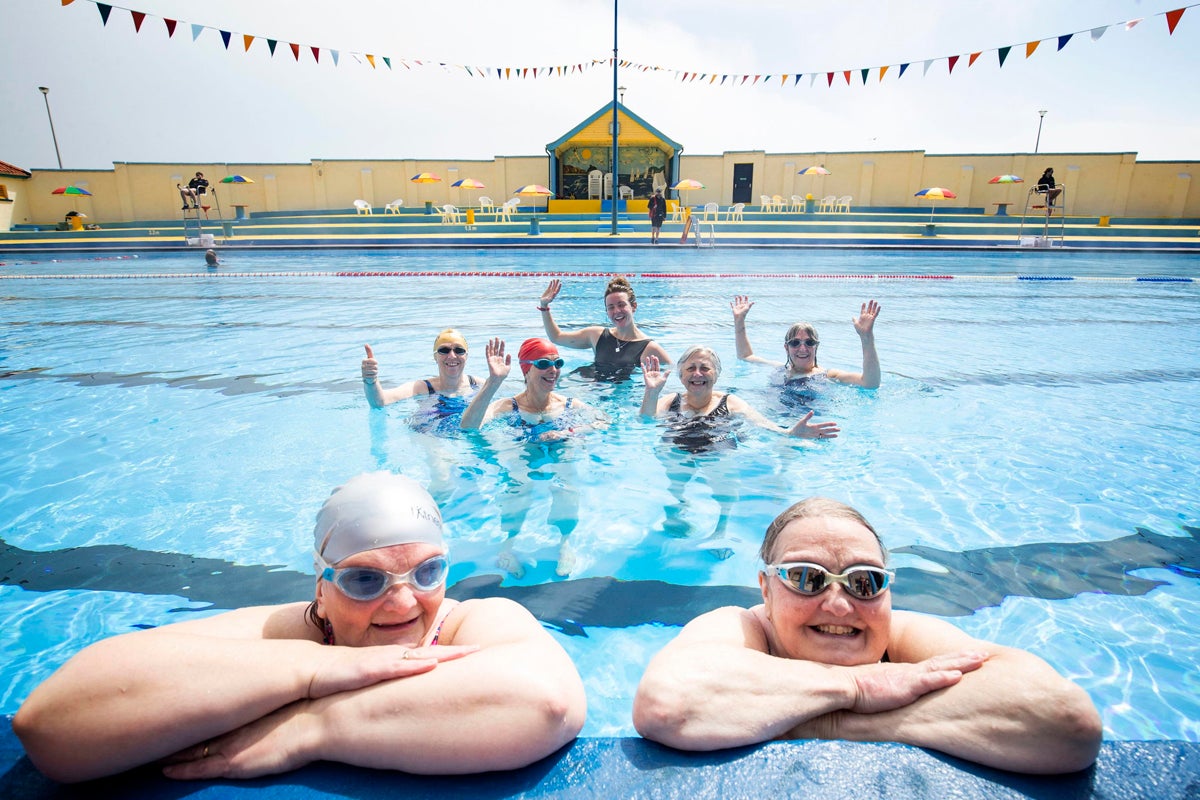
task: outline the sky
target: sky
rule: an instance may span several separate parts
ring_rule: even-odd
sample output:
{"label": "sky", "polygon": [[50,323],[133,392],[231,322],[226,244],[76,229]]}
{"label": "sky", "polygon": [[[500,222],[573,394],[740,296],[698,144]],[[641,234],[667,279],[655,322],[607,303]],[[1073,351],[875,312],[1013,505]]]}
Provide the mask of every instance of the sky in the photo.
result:
{"label": "sky", "polygon": [[[694,155],[758,149],[769,153],[912,150],[936,153],[1135,152],[1140,160],[1200,160],[1200,6],[1186,10],[1171,36],[1164,13],[1187,5],[1186,0],[673,0],[450,0],[205,0],[129,0],[113,7],[106,27],[91,0],[0,0],[0,159],[27,170],[53,169],[57,163],[46,105],[48,99],[63,165],[67,169],[110,169],[113,163],[305,163],[313,159],[486,159],[538,154],[612,99],[614,77],[609,65],[502,81],[485,68],[563,67],[612,57],[616,6],[618,56],[639,66],[618,70],[625,106]],[[136,33],[131,10],[147,14]],[[1044,39],[1035,52],[1027,58],[1026,42]],[[1058,52],[1057,36],[1077,34]],[[164,18],[180,21],[169,39]],[[1013,46],[1001,68],[997,50]],[[303,46],[297,62],[287,43]],[[280,42],[272,58],[265,39]],[[1097,41],[1088,31],[1109,26]],[[245,52],[243,34],[256,37]],[[947,57],[961,56],[951,73]],[[233,34],[226,50],[221,30]],[[322,50],[318,64],[308,48]]]}

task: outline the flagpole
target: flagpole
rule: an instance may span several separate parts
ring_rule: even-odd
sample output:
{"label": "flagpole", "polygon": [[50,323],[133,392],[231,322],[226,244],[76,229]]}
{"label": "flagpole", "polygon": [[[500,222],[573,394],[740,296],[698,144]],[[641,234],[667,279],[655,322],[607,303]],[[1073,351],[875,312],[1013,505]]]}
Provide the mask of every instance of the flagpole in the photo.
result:
{"label": "flagpole", "polygon": [[611,172],[612,176],[610,201],[611,205],[611,235],[615,236],[619,235],[617,201],[619,193],[618,158],[618,136],[619,132],[618,109],[618,0],[614,0],[614,26],[613,71],[612,116],[612,155]]}

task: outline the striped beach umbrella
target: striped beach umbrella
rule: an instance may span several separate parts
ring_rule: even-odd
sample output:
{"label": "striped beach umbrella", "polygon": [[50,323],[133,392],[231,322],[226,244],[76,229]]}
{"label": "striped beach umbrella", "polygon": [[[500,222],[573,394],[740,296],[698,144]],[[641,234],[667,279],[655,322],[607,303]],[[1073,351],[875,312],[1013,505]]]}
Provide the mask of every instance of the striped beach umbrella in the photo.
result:
{"label": "striped beach umbrella", "polygon": [[[939,200],[956,199],[957,195],[950,190],[940,187],[930,187],[917,191],[914,196],[932,200]],[[935,207],[931,205],[931,223],[933,220],[933,215]]]}

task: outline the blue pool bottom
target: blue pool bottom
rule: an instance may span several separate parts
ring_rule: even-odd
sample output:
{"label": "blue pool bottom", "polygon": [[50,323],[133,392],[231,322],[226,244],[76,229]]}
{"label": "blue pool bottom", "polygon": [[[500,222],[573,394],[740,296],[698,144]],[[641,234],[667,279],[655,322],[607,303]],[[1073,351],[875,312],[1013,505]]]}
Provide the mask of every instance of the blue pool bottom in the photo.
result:
{"label": "blue pool bottom", "polygon": [[558,753],[522,770],[460,777],[426,777],[326,763],[315,764],[287,774],[248,781],[174,782],[149,769],[69,788],[48,781],[28,762],[7,718],[0,722],[0,796],[30,800],[79,796],[134,798],[223,798],[252,795],[261,800],[290,800],[294,798],[428,798],[436,800],[551,797],[648,798],[663,797],[714,798],[789,797],[816,790],[821,798],[886,797],[892,800],[939,797],[1005,799],[1031,798],[1130,800],[1189,800],[1200,796],[1200,743],[1169,741],[1105,743],[1093,769],[1065,776],[1028,776],[986,768],[930,751],[899,744],[866,744],[836,741],[780,742],[712,753],[683,753],[636,738],[581,738]]}

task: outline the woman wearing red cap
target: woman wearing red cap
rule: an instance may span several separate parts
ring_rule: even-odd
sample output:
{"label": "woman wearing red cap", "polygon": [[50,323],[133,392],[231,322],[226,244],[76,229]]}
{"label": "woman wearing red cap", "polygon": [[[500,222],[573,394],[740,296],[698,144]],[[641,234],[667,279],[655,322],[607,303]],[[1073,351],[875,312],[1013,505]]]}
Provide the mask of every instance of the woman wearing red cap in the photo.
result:
{"label": "woman wearing red cap", "polygon": [[626,380],[639,365],[644,355],[655,355],[660,363],[671,365],[671,359],[662,346],[643,334],[634,321],[637,302],[633,288],[624,276],[616,276],[609,281],[604,296],[606,313],[613,327],[595,325],[571,332],[563,332],[554,320],[549,307],[561,290],[561,281],[553,279],[540,299],[538,306],[547,335],[552,342],[572,348],[595,350],[591,377],[614,382]]}
{"label": "woman wearing red cap", "polygon": [[506,492],[501,507],[502,527],[509,535],[497,558],[497,564],[518,579],[524,575],[524,567],[513,552],[514,538],[520,531],[530,504],[526,487],[532,486],[532,478],[550,477],[551,501],[548,521],[558,529],[561,536],[556,571],[559,576],[570,575],[575,561],[568,539],[578,521],[578,483],[571,474],[560,475],[558,470],[574,468],[562,464],[556,457],[546,458],[546,443],[560,441],[607,425],[608,419],[603,413],[574,398],[568,398],[554,391],[564,362],[551,342],[540,338],[526,340],[518,351],[519,363],[524,375],[525,388],[520,394],[495,401],[491,400],[511,370],[511,354],[505,354],[505,341],[494,337],[486,346],[489,376],[464,413],[461,422],[462,429],[477,429],[492,419],[501,419],[520,432],[519,436],[527,441],[542,443],[538,448],[524,448],[521,454],[525,462],[512,464],[507,475],[513,490]]}
{"label": "woman wearing red cap", "polygon": [[477,429],[490,420],[505,416],[511,426],[523,429],[526,438],[542,441],[560,440],[607,424],[607,418],[601,413],[579,400],[554,392],[564,363],[554,345],[542,338],[527,339],[521,346],[518,355],[526,389],[517,395],[492,402],[492,398],[511,370],[511,354],[505,355],[505,342],[494,337],[485,349],[489,370],[488,378],[468,406],[461,421],[462,429]]}

